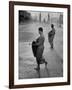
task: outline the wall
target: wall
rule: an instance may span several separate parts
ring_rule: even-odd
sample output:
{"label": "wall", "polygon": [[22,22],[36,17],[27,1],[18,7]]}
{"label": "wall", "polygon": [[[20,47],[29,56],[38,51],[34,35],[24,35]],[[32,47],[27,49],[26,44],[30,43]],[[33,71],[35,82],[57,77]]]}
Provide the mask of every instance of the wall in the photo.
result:
{"label": "wall", "polygon": [[[8,76],[9,69],[8,65],[9,67],[9,40],[8,42],[9,38],[9,11],[8,13],[9,9],[9,0],[1,0],[0,3],[0,90],[8,90],[8,80],[9,74]],[[34,88],[22,89],[23,90],[45,90],[43,89],[48,90],[66,90],[64,89],[68,90],[71,90],[72,86],[72,82],[70,86],[61,86],[47,87]],[[35,0],[20,0],[23,1],[30,1],[31,3],[31,1],[35,2],[39,2],[52,3],[68,4],[71,4],[72,2],[72,0],[37,0],[39,1]],[[72,31],[71,32],[71,38],[72,36]],[[72,9],[72,4],[71,6],[71,11]],[[71,16],[71,20],[72,22],[72,18]],[[71,14],[72,16],[72,11]],[[70,28],[72,29],[72,27]],[[19,90],[21,90],[20,88]],[[72,65],[72,62],[71,63]],[[72,66],[71,67],[72,69]],[[72,77],[72,74],[71,75]]]}

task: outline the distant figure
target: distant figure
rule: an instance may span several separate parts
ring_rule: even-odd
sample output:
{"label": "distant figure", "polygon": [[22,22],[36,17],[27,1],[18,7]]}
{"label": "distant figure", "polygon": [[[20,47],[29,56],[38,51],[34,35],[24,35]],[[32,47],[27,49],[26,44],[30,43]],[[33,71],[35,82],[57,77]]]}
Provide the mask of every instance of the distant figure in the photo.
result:
{"label": "distant figure", "polygon": [[53,42],[55,34],[55,29],[53,24],[51,24],[51,26],[52,30],[48,33],[48,40],[51,46],[51,49],[55,48],[54,47]]}
{"label": "distant figure", "polygon": [[44,47],[44,43],[45,39],[43,33],[43,28],[41,27],[39,28],[39,32],[40,36],[35,40],[37,41],[33,41],[32,44],[32,49],[34,56],[35,57],[36,57],[37,64],[37,68],[34,69],[39,70],[40,70],[40,64],[46,63],[44,64],[47,65],[47,63],[44,58],[43,55]]}

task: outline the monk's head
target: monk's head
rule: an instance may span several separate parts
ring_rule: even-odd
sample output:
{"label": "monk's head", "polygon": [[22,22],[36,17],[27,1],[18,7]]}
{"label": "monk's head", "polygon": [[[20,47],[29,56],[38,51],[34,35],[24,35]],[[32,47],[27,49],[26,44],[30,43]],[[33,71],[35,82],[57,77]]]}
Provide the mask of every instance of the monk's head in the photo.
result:
{"label": "monk's head", "polygon": [[54,28],[54,24],[51,24],[51,28]]}
{"label": "monk's head", "polygon": [[43,29],[44,28],[40,27],[39,27],[38,31],[39,29],[39,34],[42,34],[43,33]]}

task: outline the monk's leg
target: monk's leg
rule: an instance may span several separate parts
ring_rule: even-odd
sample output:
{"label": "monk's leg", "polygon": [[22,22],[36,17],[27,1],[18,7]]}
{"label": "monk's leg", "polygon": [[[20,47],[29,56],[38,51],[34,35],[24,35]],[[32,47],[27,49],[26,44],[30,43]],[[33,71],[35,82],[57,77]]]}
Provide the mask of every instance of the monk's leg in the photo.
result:
{"label": "monk's leg", "polygon": [[53,42],[52,40],[51,47],[52,49],[53,47]]}
{"label": "monk's leg", "polygon": [[40,70],[40,65],[39,58],[36,58],[37,64],[37,68],[36,66],[35,70]]}

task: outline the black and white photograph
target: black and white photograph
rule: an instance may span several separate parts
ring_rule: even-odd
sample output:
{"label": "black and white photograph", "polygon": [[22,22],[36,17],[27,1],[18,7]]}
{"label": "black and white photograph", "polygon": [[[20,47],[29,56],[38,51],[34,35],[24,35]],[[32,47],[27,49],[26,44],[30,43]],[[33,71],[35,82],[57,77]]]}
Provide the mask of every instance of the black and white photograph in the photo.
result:
{"label": "black and white photograph", "polygon": [[24,79],[39,78],[62,77],[63,77],[63,13],[61,12],[50,12],[40,11],[42,12],[38,11],[39,12],[35,11],[27,11],[19,10],[19,31],[18,29],[19,37],[19,42],[18,40],[19,46],[19,73],[18,71],[19,75],[19,79]]}
{"label": "black and white photograph", "polygon": [[31,87],[39,87],[48,86],[65,85],[69,85],[70,83],[70,7],[69,5],[53,4],[36,3],[20,2],[10,2],[9,17],[9,24],[10,22],[9,29],[10,29],[9,34],[10,40],[9,47],[10,45],[9,52],[9,60],[10,58],[9,65],[9,69],[10,67],[9,74],[9,82],[10,88]]}

